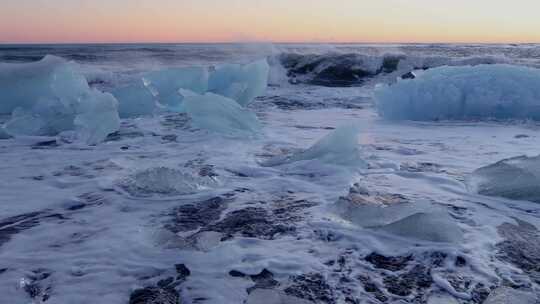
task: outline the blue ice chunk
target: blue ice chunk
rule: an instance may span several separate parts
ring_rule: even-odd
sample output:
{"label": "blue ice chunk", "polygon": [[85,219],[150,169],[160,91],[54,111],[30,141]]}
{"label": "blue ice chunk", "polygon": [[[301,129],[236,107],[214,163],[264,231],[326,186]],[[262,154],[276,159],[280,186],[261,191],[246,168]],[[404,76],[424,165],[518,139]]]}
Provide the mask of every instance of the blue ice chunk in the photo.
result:
{"label": "blue ice chunk", "polygon": [[228,64],[220,66],[210,74],[208,88],[210,92],[225,96],[234,100],[244,107],[252,102],[255,98],[264,94],[268,84],[268,77],[270,69],[266,58],[246,65]]}
{"label": "blue ice chunk", "polygon": [[149,89],[142,82],[136,83],[128,86],[117,88],[111,92],[119,103],[118,111],[120,118],[127,118],[154,114],[156,107],[156,99]]}
{"label": "blue ice chunk", "polygon": [[516,200],[523,200],[540,203],[540,156],[533,157],[521,156],[503,160],[496,163],[476,170],[468,179],[468,184],[472,190],[482,195],[500,197]]}
{"label": "blue ice chunk", "polygon": [[165,106],[177,106],[183,101],[183,96],[178,94],[178,89],[184,89],[192,91],[199,94],[202,94],[206,92],[208,88],[208,70],[204,67],[185,67],[183,68],[173,68],[151,72],[143,76],[144,83],[151,91],[161,104]]}
{"label": "blue ice chunk", "polygon": [[431,120],[496,118],[501,119],[531,119],[540,120],[540,69],[502,64],[450,67],[446,66],[427,70],[419,73],[415,79],[399,80],[396,84],[379,86],[374,94],[378,111],[382,116],[388,119],[426,121]]}
{"label": "blue ice chunk", "polygon": [[71,130],[77,130],[78,138],[89,144],[96,144],[105,139],[107,135],[119,129],[119,119],[117,111],[117,100],[110,94],[101,92],[89,87],[85,77],[81,74],[76,65],[54,56],[47,56],[39,62],[19,64],[0,64],[0,85],[2,92],[0,96],[0,113],[12,113],[11,119],[4,124],[4,130],[11,136],[26,135],[55,135],[61,132]]}
{"label": "blue ice chunk", "polygon": [[358,140],[359,131],[357,126],[351,125],[346,125],[340,127],[328,134],[306,150],[289,155],[276,157],[269,160],[262,165],[267,166],[274,166],[301,161],[316,160],[324,163],[347,166],[358,167],[365,167],[366,163],[361,156]]}
{"label": "blue ice chunk", "polygon": [[186,112],[192,120],[192,122],[195,127],[230,136],[253,136],[260,132],[261,126],[255,114],[241,106],[233,100],[229,98],[211,93],[201,95],[183,90],[180,92],[184,97],[184,108]]}

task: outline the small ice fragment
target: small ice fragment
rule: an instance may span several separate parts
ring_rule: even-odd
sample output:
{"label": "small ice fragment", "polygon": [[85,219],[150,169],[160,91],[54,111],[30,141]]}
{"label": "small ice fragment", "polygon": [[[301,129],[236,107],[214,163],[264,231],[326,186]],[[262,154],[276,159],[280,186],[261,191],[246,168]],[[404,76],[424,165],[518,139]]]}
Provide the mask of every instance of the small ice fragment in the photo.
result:
{"label": "small ice fragment", "polygon": [[274,166],[301,161],[312,160],[316,160],[325,163],[348,166],[366,166],[365,161],[361,158],[358,140],[358,134],[359,130],[356,126],[349,125],[339,127],[318,141],[313,145],[307,149],[289,156],[279,157],[273,158],[263,164],[266,166]]}
{"label": "small ice fragment", "polygon": [[210,92],[225,96],[234,100],[244,107],[252,102],[257,96],[263,95],[267,87],[270,68],[266,59],[264,59],[245,65],[229,64],[218,67],[215,71],[210,74],[208,85],[208,89]]}
{"label": "small ice fragment", "polygon": [[203,95],[199,95],[182,90],[180,93],[184,96],[184,108],[186,112],[192,120],[192,122],[195,127],[230,136],[251,136],[260,132],[261,126],[255,114],[242,107],[232,99],[211,93],[207,93]]}
{"label": "small ice fragment", "polygon": [[438,242],[457,243],[461,241],[463,237],[463,232],[451,217],[445,213],[417,213],[403,219],[381,227],[380,230],[404,237],[433,242]]}
{"label": "small ice fragment", "polygon": [[502,197],[515,200],[525,200],[533,202],[540,203],[540,156],[532,157],[523,156],[502,160],[496,163],[476,170],[467,181],[472,190],[482,195]]}
{"label": "small ice fragment", "polygon": [[177,195],[190,194],[207,189],[216,185],[216,181],[210,177],[198,175],[176,169],[165,167],[156,167],[139,171],[125,180],[121,181],[121,186],[129,193],[134,196],[144,197],[154,195]]}

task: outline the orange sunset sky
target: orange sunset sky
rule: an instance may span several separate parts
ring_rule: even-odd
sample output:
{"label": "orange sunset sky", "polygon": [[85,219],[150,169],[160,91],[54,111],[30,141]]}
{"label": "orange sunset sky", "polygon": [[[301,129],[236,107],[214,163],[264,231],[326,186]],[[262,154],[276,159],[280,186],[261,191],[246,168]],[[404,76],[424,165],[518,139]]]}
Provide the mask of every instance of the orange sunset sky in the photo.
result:
{"label": "orange sunset sky", "polygon": [[487,42],[540,42],[540,0],[338,0],[0,0],[0,43],[12,43],[159,42],[234,42],[253,41],[276,42]]}

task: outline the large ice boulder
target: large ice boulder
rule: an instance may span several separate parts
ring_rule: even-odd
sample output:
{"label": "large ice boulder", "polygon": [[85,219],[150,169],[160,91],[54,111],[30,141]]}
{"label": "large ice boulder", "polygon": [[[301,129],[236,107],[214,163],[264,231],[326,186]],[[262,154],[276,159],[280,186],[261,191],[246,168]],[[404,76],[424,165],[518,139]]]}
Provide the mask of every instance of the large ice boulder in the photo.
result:
{"label": "large ice boulder", "polygon": [[178,89],[184,89],[192,91],[199,94],[202,94],[206,92],[208,88],[208,70],[204,67],[184,67],[182,68],[173,68],[150,72],[143,76],[144,83],[151,91],[161,104],[165,106],[172,106],[174,107],[180,105],[183,99],[182,95],[178,94]]}
{"label": "large ice boulder", "polygon": [[263,95],[267,87],[270,68],[266,59],[263,59],[246,65],[228,64],[217,67],[210,75],[208,85],[208,89],[210,92],[225,96],[234,100],[244,107],[250,103],[258,96]]}
{"label": "large ice boulder", "polygon": [[529,157],[523,156],[502,160],[494,164],[483,167],[473,172],[469,179],[469,184],[472,190],[482,195],[502,197],[515,200],[525,200],[540,203],[540,155],[535,157]]}
{"label": "large ice boulder", "polygon": [[198,94],[181,89],[180,94],[184,96],[184,109],[188,115],[192,119],[192,123],[195,127],[213,132],[220,133],[229,136],[252,136],[260,132],[261,126],[255,114],[242,107],[232,99],[211,93],[207,93],[203,95]]}
{"label": "large ice boulder", "polygon": [[326,135],[310,147],[305,150],[289,155],[275,157],[261,164],[265,166],[276,166],[294,162],[315,160],[324,163],[338,165],[357,167],[362,167],[366,165],[365,161],[361,157],[358,140],[359,131],[357,127],[352,125],[346,125],[340,127]]}
{"label": "large ice boulder", "polygon": [[47,56],[39,62],[19,64],[0,64],[0,113],[12,113],[11,119],[5,123],[4,128],[7,133],[13,136],[24,135],[55,135],[63,131],[76,130],[78,138],[90,144],[95,144],[105,139],[107,135],[118,130],[120,124],[117,109],[117,100],[110,94],[101,92],[89,87],[87,81],[74,64],[54,56]]}
{"label": "large ice boulder", "polygon": [[116,88],[111,92],[118,101],[119,104],[118,111],[120,118],[127,118],[154,114],[156,107],[156,99],[149,89],[141,81],[127,86]]}
{"label": "large ice boulder", "polygon": [[399,80],[396,84],[379,86],[375,91],[374,95],[379,113],[385,118],[392,119],[421,120],[494,118],[499,119],[533,119],[540,120],[540,70],[533,68],[501,64],[452,67],[447,66],[430,69],[417,74],[415,79]]}

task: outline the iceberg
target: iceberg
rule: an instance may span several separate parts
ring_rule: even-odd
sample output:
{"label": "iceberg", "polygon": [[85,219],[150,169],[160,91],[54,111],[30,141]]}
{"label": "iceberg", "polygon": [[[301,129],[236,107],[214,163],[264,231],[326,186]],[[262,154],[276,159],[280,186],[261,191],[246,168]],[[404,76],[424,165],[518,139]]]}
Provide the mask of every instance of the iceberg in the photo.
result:
{"label": "iceberg", "polygon": [[357,166],[366,167],[365,161],[361,158],[358,140],[358,135],[359,131],[357,127],[352,125],[347,125],[339,127],[318,141],[306,150],[286,156],[275,157],[262,164],[265,166],[276,166],[300,161],[315,160],[325,163],[348,166]]}
{"label": "iceberg", "polygon": [[186,67],[182,68],[173,68],[151,72],[143,76],[143,82],[163,106],[176,106],[180,105],[183,99],[183,96],[178,94],[178,89],[184,89],[192,91],[199,94],[202,94],[206,92],[208,88],[208,72],[206,68],[202,67]]}
{"label": "iceberg", "polygon": [[230,64],[222,65],[210,74],[208,84],[208,91],[217,94],[233,99],[241,105],[245,106],[252,102],[257,97],[263,94],[267,88],[270,69],[266,58],[246,65]]}
{"label": "iceberg", "polygon": [[85,78],[78,70],[75,65],[61,58],[53,56],[47,56],[40,61],[21,64],[0,64],[0,84],[2,92],[0,96],[0,112],[12,114],[11,119],[6,122],[4,126],[5,132],[12,136],[27,135],[55,135],[61,132],[71,130],[77,130],[78,138],[90,144],[96,144],[105,139],[107,135],[118,130],[120,124],[117,109],[117,101],[111,94],[98,91],[89,87]]}
{"label": "iceberg", "polygon": [[220,133],[229,136],[252,136],[260,132],[261,126],[255,114],[242,107],[232,99],[211,93],[201,95],[184,90],[180,90],[180,94],[184,96],[184,109],[192,121],[192,123],[195,127],[213,132]]}
{"label": "iceberg", "polygon": [[415,79],[400,79],[396,84],[377,86],[374,95],[378,111],[384,118],[399,120],[414,120],[427,121],[431,120],[474,119],[490,118],[501,119],[531,119],[540,120],[540,69],[502,64],[453,67],[446,66],[431,69],[419,73]]}
{"label": "iceberg", "polygon": [[533,157],[521,156],[503,160],[496,163],[476,170],[468,179],[468,184],[473,191],[482,195],[491,196],[502,197],[515,200],[522,200],[540,203],[540,156]]}
{"label": "iceberg", "polygon": [[141,82],[136,84],[118,88],[112,91],[112,93],[119,103],[118,111],[120,118],[127,118],[148,115],[152,115],[156,107],[155,97],[147,87]]}

